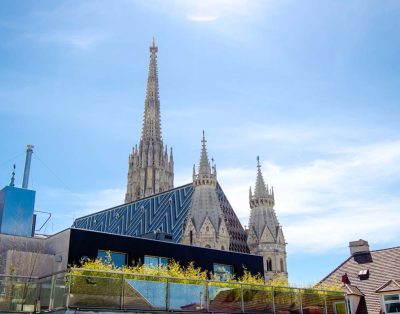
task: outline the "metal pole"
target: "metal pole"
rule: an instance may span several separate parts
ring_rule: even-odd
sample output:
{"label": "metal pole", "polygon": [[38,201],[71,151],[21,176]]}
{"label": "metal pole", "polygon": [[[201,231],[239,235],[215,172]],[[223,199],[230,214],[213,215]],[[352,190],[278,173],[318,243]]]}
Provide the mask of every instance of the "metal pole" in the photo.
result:
{"label": "metal pole", "polygon": [[325,290],[324,299],[324,304],[325,310],[325,314],[328,314],[327,304],[326,297],[326,292]]}
{"label": "metal pole", "polygon": [[37,282],[36,285],[36,298],[34,306],[34,312],[39,313],[40,313],[40,309],[41,307],[40,303],[41,293],[41,283]]}
{"label": "metal pole", "polygon": [[26,158],[25,163],[24,174],[23,179],[22,188],[26,189],[28,188],[28,184],[30,171],[31,159],[33,151],[33,145],[27,145]]}
{"label": "metal pole", "polygon": [[240,287],[241,285],[241,310],[243,314],[244,312],[244,305],[243,290],[243,286],[241,283]]}
{"label": "metal pole", "polygon": [[169,311],[169,280],[167,277],[166,282],[166,287],[165,296],[166,300],[165,301],[166,307],[166,311]]}
{"label": "metal pole", "polygon": [[298,294],[300,302],[300,313],[303,314],[302,300],[303,302],[302,297],[301,291],[299,288],[298,292],[299,290]]}
{"label": "metal pole", "polygon": [[205,303],[206,311],[209,312],[209,291],[208,282],[204,283],[206,284],[205,299]]}
{"label": "metal pole", "polygon": [[273,313],[276,313],[275,304],[275,294],[274,296],[275,292],[275,291],[273,287],[272,288],[272,301],[273,309]]}
{"label": "metal pole", "polygon": [[121,291],[120,306],[121,311],[124,307],[124,274],[122,274],[122,284]]}
{"label": "metal pole", "polygon": [[51,280],[50,294],[49,305],[49,311],[53,310],[54,298],[54,281],[55,275],[52,275]]}
{"label": "metal pole", "polygon": [[67,292],[66,306],[67,310],[69,308],[70,300],[71,283],[72,279],[72,274],[70,273],[69,272],[68,288],[67,287],[68,294]]}

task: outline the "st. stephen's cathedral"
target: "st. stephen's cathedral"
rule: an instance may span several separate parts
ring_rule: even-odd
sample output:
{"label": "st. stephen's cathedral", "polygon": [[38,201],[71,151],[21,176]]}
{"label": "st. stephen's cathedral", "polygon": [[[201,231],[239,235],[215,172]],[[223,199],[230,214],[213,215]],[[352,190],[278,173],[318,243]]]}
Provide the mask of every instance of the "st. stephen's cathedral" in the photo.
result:
{"label": "st. stephen's cathedral", "polygon": [[287,277],[286,254],[286,245],[281,225],[279,223],[274,208],[275,202],[273,188],[269,189],[263,178],[260,162],[257,156],[257,171],[254,192],[250,188],[249,197],[250,216],[247,230],[244,229],[217,180],[217,170],[215,165],[209,161],[204,133],[201,142],[200,161],[198,167],[193,166],[193,181],[180,187],[174,187],[174,168],[173,151],[164,145],[161,133],[160,104],[157,59],[158,48],[153,40],[150,50],[150,59],[142,131],[140,141],[133,149],[129,157],[128,181],[124,204],[76,219],[73,226],[77,228],[134,236],[164,235],[163,239],[183,244],[259,255],[263,256],[266,281],[277,273]]}

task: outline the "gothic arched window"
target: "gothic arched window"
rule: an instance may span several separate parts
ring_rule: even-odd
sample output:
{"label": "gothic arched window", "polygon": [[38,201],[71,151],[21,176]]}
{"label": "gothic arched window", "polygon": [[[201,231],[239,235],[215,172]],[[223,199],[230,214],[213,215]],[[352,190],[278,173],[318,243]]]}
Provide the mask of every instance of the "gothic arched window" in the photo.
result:
{"label": "gothic arched window", "polygon": [[206,231],[208,232],[209,231],[209,227],[207,225],[206,227]]}
{"label": "gothic arched window", "polygon": [[284,262],[282,257],[280,260],[280,269],[283,273],[284,271]]}
{"label": "gothic arched window", "polygon": [[272,271],[272,262],[271,258],[267,258],[266,263],[267,272],[268,271]]}
{"label": "gothic arched window", "polygon": [[211,246],[207,244],[206,246],[205,244],[205,248],[211,248]]}
{"label": "gothic arched window", "polygon": [[221,250],[225,250],[224,246],[221,246]]}

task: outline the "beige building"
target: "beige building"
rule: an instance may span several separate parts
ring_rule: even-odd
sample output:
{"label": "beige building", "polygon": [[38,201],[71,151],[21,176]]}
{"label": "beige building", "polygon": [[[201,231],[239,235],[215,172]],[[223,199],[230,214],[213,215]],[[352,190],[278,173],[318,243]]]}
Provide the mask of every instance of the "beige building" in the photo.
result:
{"label": "beige building", "polygon": [[251,210],[250,215],[249,224],[247,232],[248,234],[247,243],[252,254],[261,255],[264,259],[264,276],[266,281],[275,275],[280,274],[287,278],[286,251],[286,244],[282,229],[278,221],[274,208],[275,203],[273,187],[270,189],[266,186],[262,175],[260,162],[257,156],[257,176],[255,190],[253,194],[250,186],[249,201]]}

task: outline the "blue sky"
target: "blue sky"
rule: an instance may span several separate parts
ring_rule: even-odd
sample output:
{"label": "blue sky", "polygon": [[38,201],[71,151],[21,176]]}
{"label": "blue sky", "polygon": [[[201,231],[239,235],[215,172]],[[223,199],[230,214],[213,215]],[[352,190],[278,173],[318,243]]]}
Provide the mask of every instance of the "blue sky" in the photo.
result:
{"label": "blue sky", "polygon": [[121,203],[125,191],[128,153],[139,140],[144,101],[150,41],[155,35],[159,48],[159,71],[162,123],[164,142],[174,148],[176,186],[190,182],[192,165],[199,161],[201,132],[205,128],[209,153],[216,161],[219,180],[243,225],[249,220],[248,187],[255,184],[256,156],[261,155],[265,180],[275,188],[277,214],[286,234],[290,280],[295,284],[308,284],[319,280],[348,256],[348,242],[361,238],[368,240],[373,249],[399,245],[400,177],[400,58],[400,3],[396,1],[288,1],[284,0],[174,1],[122,1],[115,2],[105,1],[1,1],[0,8],[0,110],[1,123],[0,184],[8,184],[13,163],[17,163],[17,185],[21,184],[26,143],[35,145],[30,186],[37,191],[36,209],[53,212],[53,217],[44,232],[52,233],[70,226],[74,218]]}

